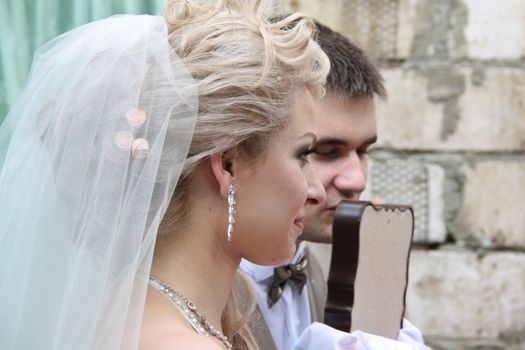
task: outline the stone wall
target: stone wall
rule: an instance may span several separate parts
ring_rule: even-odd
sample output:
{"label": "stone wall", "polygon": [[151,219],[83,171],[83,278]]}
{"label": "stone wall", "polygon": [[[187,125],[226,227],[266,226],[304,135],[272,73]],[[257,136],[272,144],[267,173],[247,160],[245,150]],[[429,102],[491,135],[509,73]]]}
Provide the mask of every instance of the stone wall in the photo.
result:
{"label": "stone wall", "polygon": [[386,80],[390,98],[378,105],[378,127],[380,142],[373,152],[368,192],[370,196],[380,196],[391,202],[412,204],[416,215],[416,228],[410,266],[410,280],[407,298],[408,316],[423,332],[428,343],[435,349],[525,349],[525,1],[519,0],[324,0],[275,0],[286,10],[299,10],[338,30],[375,57]]}

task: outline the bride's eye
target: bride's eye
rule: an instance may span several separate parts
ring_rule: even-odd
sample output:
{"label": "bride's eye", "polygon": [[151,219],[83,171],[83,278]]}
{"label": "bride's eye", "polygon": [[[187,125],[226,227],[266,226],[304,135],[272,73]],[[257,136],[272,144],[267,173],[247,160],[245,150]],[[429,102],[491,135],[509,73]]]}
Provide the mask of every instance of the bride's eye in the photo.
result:
{"label": "bride's eye", "polygon": [[306,147],[298,154],[298,158],[302,161],[306,163],[308,162],[308,155],[309,155],[315,152],[315,149],[311,147]]}

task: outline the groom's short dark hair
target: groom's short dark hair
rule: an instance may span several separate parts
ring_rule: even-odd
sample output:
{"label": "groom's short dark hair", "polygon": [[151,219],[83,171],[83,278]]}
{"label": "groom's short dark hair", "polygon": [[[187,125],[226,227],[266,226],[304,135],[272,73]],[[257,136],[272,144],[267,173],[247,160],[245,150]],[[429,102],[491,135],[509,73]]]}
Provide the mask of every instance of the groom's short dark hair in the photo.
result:
{"label": "groom's short dark hair", "polygon": [[331,67],[327,80],[326,88],[328,93],[334,92],[353,97],[359,97],[364,96],[371,97],[378,96],[382,98],[386,98],[387,94],[381,74],[370,58],[366,56],[362,50],[350,42],[347,38],[324,25],[316,21],[317,29],[318,27],[317,41],[330,60]]}

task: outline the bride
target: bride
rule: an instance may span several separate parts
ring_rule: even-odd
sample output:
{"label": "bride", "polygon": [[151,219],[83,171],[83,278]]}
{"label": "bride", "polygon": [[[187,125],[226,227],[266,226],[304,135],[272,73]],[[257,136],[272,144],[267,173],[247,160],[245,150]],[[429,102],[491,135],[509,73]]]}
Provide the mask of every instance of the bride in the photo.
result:
{"label": "bride", "polygon": [[38,50],[26,88],[0,129],[0,144],[9,144],[0,154],[0,349],[229,349],[257,348],[231,293],[241,257],[258,264],[279,264],[294,255],[296,238],[302,233],[305,203],[324,201],[324,190],[307,159],[316,137],[309,129],[315,114],[313,102],[320,94],[330,63],[313,39],[315,27],[310,19],[296,13],[277,23],[269,23],[261,1],[221,0],[213,2],[172,0],[167,3],[165,18],[146,16],[118,16],[84,25],[53,40]]}

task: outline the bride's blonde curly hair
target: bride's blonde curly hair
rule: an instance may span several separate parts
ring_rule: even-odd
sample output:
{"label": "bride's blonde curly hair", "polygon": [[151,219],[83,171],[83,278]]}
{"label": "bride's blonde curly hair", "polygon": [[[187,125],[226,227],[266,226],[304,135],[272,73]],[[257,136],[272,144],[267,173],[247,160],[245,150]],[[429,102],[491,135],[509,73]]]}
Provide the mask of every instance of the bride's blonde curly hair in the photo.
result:
{"label": "bride's blonde curly hair", "polygon": [[[267,5],[264,1],[230,0],[205,1],[201,0],[168,0],[165,9],[165,19],[168,25],[170,43],[197,83],[199,103],[197,120],[189,152],[172,200],[162,226],[167,227],[185,220],[187,204],[186,184],[195,168],[210,155],[236,147],[240,154],[254,160],[265,151],[269,138],[273,133],[286,127],[293,106],[294,91],[306,87],[316,98],[323,94],[323,85],[329,70],[329,60],[314,39],[316,27],[312,19],[298,13],[286,17],[276,22],[268,21]],[[229,338],[233,337],[237,348],[249,348],[253,346],[245,326],[246,316],[238,318],[230,303],[223,316],[223,330]]]}
{"label": "bride's blonde curly hair", "polygon": [[197,163],[208,156],[238,145],[252,157],[264,151],[269,134],[286,126],[291,109],[294,90],[305,87],[315,96],[321,95],[329,68],[329,60],[313,38],[317,28],[311,19],[298,13],[291,15],[275,23],[270,23],[264,11],[265,6],[260,1],[234,0],[204,1],[200,0],[169,0],[166,6],[165,15],[171,43],[197,83],[199,102],[199,113],[191,147],[182,177],[189,175]]}

